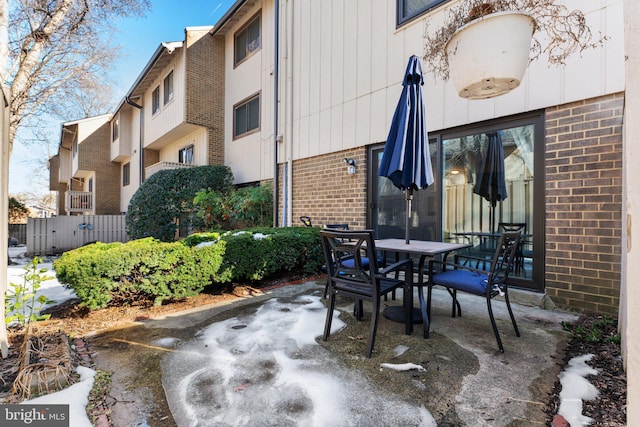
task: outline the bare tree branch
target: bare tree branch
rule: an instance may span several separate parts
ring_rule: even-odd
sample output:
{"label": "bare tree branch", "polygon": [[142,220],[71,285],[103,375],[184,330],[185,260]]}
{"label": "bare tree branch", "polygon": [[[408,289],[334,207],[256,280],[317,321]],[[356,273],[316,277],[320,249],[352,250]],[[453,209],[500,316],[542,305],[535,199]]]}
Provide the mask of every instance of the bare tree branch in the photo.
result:
{"label": "bare tree branch", "polygon": [[[110,83],[107,77],[109,71],[119,54],[119,47],[112,42],[113,23],[116,18],[143,15],[150,7],[149,0],[19,0],[14,1],[0,0],[0,52],[5,46],[9,56],[0,69],[4,83],[10,86],[11,100],[10,139],[10,150],[20,127],[42,114],[58,116],[63,120],[81,118],[106,112],[109,105],[104,94],[109,92]],[[3,17],[8,17],[7,41],[3,46]]]}

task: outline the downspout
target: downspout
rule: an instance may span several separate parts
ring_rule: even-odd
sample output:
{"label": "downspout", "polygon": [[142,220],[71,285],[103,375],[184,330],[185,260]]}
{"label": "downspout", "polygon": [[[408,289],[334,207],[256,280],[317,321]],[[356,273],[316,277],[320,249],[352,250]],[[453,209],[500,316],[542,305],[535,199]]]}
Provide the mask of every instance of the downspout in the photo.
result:
{"label": "downspout", "polygon": [[141,184],[144,180],[144,159],[143,136],[144,126],[143,107],[140,105],[132,101],[128,94],[125,98],[125,102],[139,110],[139,126],[140,130],[139,141],[139,183]]}
{"label": "downspout", "polygon": [[278,124],[279,112],[278,108],[279,92],[279,4],[280,0],[275,0],[274,45],[274,68],[273,72],[274,76],[274,103],[273,108],[274,114],[273,135],[274,139],[273,146],[274,177],[273,194],[273,223],[274,227],[278,227],[279,203],[279,181],[278,174],[279,170],[278,165],[279,123]]}
{"label": "downspout", "polygon": [[288,225],[292,225],[292,189],[293,173],[292,169],[293,155],[293,142],[292,138],[293,134],[293,63],[292,59],[293,53],[293,1],[287,0],[288,5],[287,14],[287,90],[286,113],[286,125],[287,129],[285,143],[288,150],[287,169],[288,173],[287,190],[287,198],[286,202],[288,207],[285,220]]}

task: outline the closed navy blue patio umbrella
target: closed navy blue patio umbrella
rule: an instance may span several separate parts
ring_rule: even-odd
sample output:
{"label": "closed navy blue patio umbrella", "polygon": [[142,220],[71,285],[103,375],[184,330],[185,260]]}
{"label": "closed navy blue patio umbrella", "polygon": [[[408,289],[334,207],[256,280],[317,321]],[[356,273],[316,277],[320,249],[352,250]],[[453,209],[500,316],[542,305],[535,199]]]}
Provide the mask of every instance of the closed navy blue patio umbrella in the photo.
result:
{"label": "closed navy blue patio umbrella", "polygon": [[495,232],[495,210],[497,203],[507,199],[507,193],[505,179],[504,153],[502,141],[502,131],[487,133],[488,142],[481,168],[476,175],[476,182],[473,189],[473,192],[485,198],[491,205],[491,213],[490,218],[491,232]]}
{"label": "closed navy blue patio umbrella", "polygon": [[405,191],[406,204],[405,239],[409,244],[409,231],[412,199],[414,190],[425,189],[434,182],[433,173],[429,152],[424,101],[422,93],[422,86],[424,82],[421,64],[419,58],[414,55],[409,60],[404,77],[402,93],[395,111],[379,168],[378,175],[389,178],[396,187]]}

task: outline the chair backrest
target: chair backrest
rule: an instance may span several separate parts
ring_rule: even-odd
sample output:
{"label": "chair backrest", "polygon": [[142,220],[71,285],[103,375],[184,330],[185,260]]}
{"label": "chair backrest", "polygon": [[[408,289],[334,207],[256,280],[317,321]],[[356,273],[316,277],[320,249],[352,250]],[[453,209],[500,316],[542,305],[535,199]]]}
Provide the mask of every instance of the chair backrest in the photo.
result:
{"label": "chair backrest", "polygon": [[337,223],[335,224],[326,224],[325,223],[324,228],[330,229],[345,230],[349,230],[349,224],[345,223]]}
{"label": "chair backrest", "polygon": [[[360,286],[364,292],[368,286],[370,288],[373,296],[380,284],[375,277],[378,270],[375,252],[375,246],[373,230],[336,230],[324,228],[320,233],[322,246],[328,273],[337,289],[342,288],[352,290]],[[366,258],[366,262],[362,261]]]}
{"label": "chair backrest", "polygon": [[308,216],[300,216],[300,220],[304,225],[308,227],[312,227],[312,225],[311,218]]}
{"label": "chair backrest", "polygon": [[521,232],[518,231],[512,232],[501,233],[494,256],[492,261],[491,268],[489,275],[490,284],[493,285],[506,283],[510,272],[513,266],[521,236]]}
{"label": "chair backrest", "polygon": [[498,231],[502,233],[509,232],[519,232],[524,235],[527,231],[527,227],[526,223],[517,223],[499,222],[498,227]]}

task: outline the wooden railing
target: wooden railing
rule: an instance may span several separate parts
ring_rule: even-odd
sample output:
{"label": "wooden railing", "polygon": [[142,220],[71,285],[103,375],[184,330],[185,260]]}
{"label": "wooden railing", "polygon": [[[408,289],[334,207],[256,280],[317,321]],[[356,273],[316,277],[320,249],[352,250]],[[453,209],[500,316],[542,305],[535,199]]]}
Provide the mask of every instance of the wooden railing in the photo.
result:
{"label": "wooden railing", "polygon": [[94,192],[76,191],[67,191],[65,194],[65,205],[67,213],[88,212],[92,212],[94,209]]}
{"label": "wooden railing", "polygon": [[154,164],[146,168],[145,169],[145,177],[148,178],[157,172],[161,170],[175,169],[184,168],[190,168],[195,167],[195,165],[182,163],[162,161]]}

